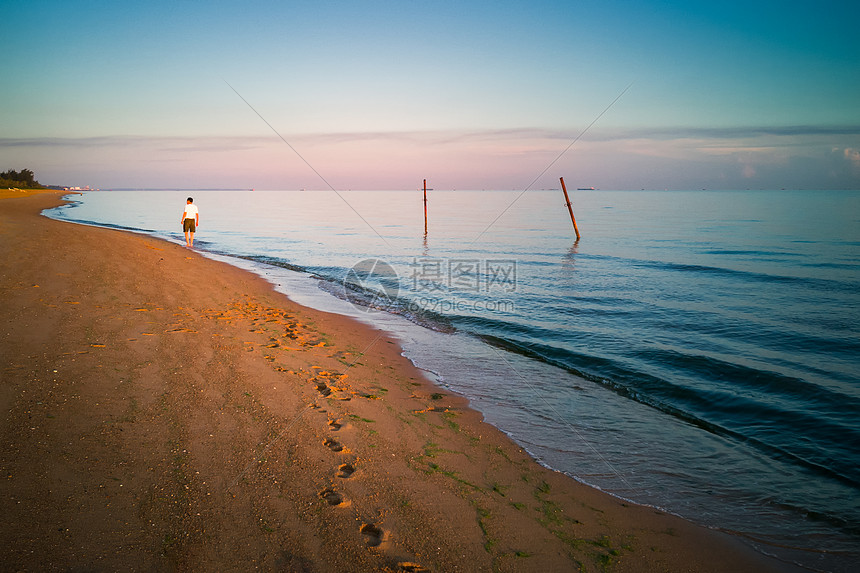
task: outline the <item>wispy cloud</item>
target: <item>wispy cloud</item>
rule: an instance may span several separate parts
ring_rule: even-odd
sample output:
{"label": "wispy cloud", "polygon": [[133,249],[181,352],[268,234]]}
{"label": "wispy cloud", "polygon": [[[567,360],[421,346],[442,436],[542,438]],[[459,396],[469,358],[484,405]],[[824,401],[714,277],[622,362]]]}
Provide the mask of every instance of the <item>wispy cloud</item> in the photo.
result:
{"label": "wispy cloud", "polygon": [[601,140],[608,141],[622,139],[643,139],[666,140],[701,139],[752,139],[766,136],[787,137],[832,136],[860,136],[860,125],[845,126],[794,125],[796,126],[756,126],[734,127],[672,127],[617,130],[597,130],[588,135],[587,139],[597,141]]}
{"label": "wispy cloud", "polygon": [[102,148],[132,148],[137,147],[224,151],[247,149],[267,144],[267,138],[257,137],[214,137],[210,136],[194,137],[177,137],[118,135],[76,138],[52,137],[20,138],[0,138],[0,148],[67,148],[71,149]]}
{"label": "wispy cloud", "polygon": [[[672,185],[683,187],[791,187],[824,184],[840,188],[860,188],[860,126],[760,126],[741,128],[595,129],[576,141],[581,129],[512,128],[506,129],[372,131],[283,134],[284,138],[339,188],[405,188],[413,179],[434,173],[436,188],[522,188],[575,141],[538,185],[553,185],[559,174],[574,173],[589,183],[608,188],[663,188]],[[104,187],[136,185],[164,186],[165,182],[190,180],[196,184],[299,189],[314,184],[310,171],[295,158],[277,136],[167,136],[116,135],[95,137],[0,138],[0,145],[9,167],[48,170],[55,180],[66,180],[70,174],[83,181]]]}
{"label": "wispy cloud", "polygon": [[[338,144],[373,141],[409,142],[415,144],[444,145],[492,141],[531,140],[573,140],[582,130],[526,127],[506,129],[379,131],[284,134],[286,138],[315,145]],[[583,137],[583,141],[654,140],[740,140],[764,137],[860,136],[860,126],[808,126],[706,127],[674,127],[616,130],[595,128]],[[0,138],[0,147],[63,147],[158,146],[216,150],[247,149],[267,144],[276,138],[265,136],[167,136],[110,135],[106,136],[72,138],[60,137]]]}

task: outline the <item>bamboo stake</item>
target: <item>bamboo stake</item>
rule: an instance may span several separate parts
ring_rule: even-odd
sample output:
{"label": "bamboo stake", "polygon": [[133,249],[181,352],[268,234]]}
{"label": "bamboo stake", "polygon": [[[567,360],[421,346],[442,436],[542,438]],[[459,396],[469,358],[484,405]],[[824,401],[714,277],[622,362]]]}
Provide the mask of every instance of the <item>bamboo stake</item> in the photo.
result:
{"label": "bamboo stake", "polygon": [[568,195],[563,177],[560,178],[560,179],[566,203],[574,229],[576,235],[576,239],[579,240],[580,238],[580,233],[578,229],[571,203]]}
{"label": "bamboo stake", "polygon": [[424,199],[423,197],[424,205],[425,231],[425,237],[428,232],[428,226],[427,203],[427,194],[426,179],[424,179],[423,182]]}

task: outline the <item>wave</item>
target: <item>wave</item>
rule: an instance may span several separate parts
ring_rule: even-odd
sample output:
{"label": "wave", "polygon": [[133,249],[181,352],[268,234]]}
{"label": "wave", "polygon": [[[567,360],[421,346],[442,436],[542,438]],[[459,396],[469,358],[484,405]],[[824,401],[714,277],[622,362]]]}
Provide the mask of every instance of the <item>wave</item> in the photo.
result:
{"label": "wave", "polygon": [[[645,405],[711,433],[751,446],[774,459],[785,461],[853,487],[860,487],[856,467],[839,464],[840,459],[829,459],[827,463],[817,460],[811,455],[803,455],[755,435],[749,428],[732,428],[729,422],[733,415],[746,412],[755,415],[755,419],[777,421],[786,431],[803,421],[806,426],[819,428],[826,436],[839,435],[851,442],[860,439],[850,427],[829,422],[811,415],[804,415],[801,411],[787,412],[780,407],[736,394],[729,395],[722,391],[697,389],[676,384],[644,372],[626,369],[617,362],[609,359],[581,354],[574,355],[584,367],[572,365],[573,352],[560,353],[558,348],[532,342],[523,342],[484,333],[473,333],[478,338],[493,346],[553,365],[611,390],[619,395]],[[725,414],[725,421],[717,420],[720,413]],[[768,373],[760,373],[763,378]],[[723,407],[718,405],[725,400]]]}
{"label": "wave", "polygon": [[441,333],[453,333],[457,331],[448,316],[419,306],[415,304],[407,298],[393,296],[383,291],[329,276],[324,276],[315,273],[312,277],[318,280],[318,287],[329,294],[358,306],[386,312],[401,316],[420,326]]}
{"label": "wave", "polygon": [[[785,284],[789,285],[806,287],[818,291],[834,291],[855,294],[860,288],[860,282],[808,277],[802,277],[736,269],[725,267],[698,264],[616,257],[605,255],[577,255],[584,260],[591,258],[615,261],[625,266],[635,268],[648,268],[663,271],[719,276],[736,279],[744,282]],[[795,261],[792,265],[797,266],[822,267],[822,263],[799,263]],[[856,269],[857,265],[845,265],[849,269]]]}
{"label": "wave", "polygon": [[310,274],[310,272],[307,268],[297,265],[289,263],[280,259],[268,256],[258,255],[239,255],[228,253],[220,253],[222,254],[242,259],[265,264],[301,273]]}

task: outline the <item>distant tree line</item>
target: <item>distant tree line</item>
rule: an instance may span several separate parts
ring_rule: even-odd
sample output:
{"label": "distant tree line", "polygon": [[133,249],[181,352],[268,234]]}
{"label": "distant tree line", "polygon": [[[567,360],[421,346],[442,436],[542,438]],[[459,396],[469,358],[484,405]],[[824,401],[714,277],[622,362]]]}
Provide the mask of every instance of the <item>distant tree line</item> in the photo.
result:
{"label": "distant tree line", "polygon": [[23,169],[20,171],[10,170],[0,173],[0,188],[42,188],[44,187],[35,180],[33,171],[29,169]]}

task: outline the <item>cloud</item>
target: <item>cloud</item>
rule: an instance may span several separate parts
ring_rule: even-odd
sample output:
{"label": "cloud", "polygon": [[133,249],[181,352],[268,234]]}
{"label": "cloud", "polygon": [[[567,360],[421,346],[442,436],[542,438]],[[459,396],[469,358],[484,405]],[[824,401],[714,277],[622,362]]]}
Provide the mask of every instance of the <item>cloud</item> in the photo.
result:
{"label": "cloud", "polygon": [[574,174],[589,185],[622,189],[655,188],[747,188],[751,186],[773,188],[860,188],[860,148],[856,148],[860,127],[815,127],[682,128],[602,130],[597,126],[592,130],[536,128],[330,132],[326,133],[282,133],[284,141],[274,134],[257,135],[157,136],[121,135],[79,138],[0,138],[0,148],[8,167],[35,169],[41,179],[53,183],[89,184],[103,188],[137,186],[212,186],[268,188],[312,188],[320,183],[319,172],[338,189],[408,188],[425,175],[433,176],[435,188],[524,188],[542,173],[534,187],[555,186],[560,175]]}
{"label": "cloud", "polygon": [[100,136],[96,137],[73,138],[51,137],[23,138],[0,138],[0,148],[12,149],[17,148],[48,148],[85,149],[108,148],[138,148],[179,150],[218,151],[244,150],[267,144],[271,138],[255,137],[187,137],[119,136]]}
{"label": "cloud", "polygon": [[787,137],[832,136],[860,136],[860,125],[846,126],[830,126],[801,125],[797,126],[757,126],[735,127],[681,127],[647,128],[624,130],[609,130],[589,136],[589,139],[602,138],[611,139],[628,139],[643,138],[663,140],[668,139],[715,139],[720,140],[743,139],[752,139],[766,136]]}
{"label": "cloud", "polygon": [[[787,138],[824,136],[829,137],[860,136],[860,125],[839,127],[823,126],[772,126],[713,128],[704,127],[648,128],[619,130],[595,128],[587,131],[580,129],[517,128],[501,129],[386,131],[331,132],[327,133],[281,134],[287,141],[295,141],[313,145],[333,145],[373,141],[406,142],[419,145],[459,145],[465,143],[520,141],[539,141],[550,142],[557,140],[569,143],[581,140],[583,144],[590,142],[635,141],[715,141],[714,149],[720,149],[728,142],[758,139],[765,137]],[[76,138],[48,137],[26,138],[0,138],[0,147],[91,147],[114,146],[156,146],[227,150],[250,148],[268,144],[279,138],[272,134],[265,136],[146,136],[122,135]],[[860,150],[849,148],[845,150],[846,158],[855,161]],[[749,145],[741,146],[750,149]]]}

